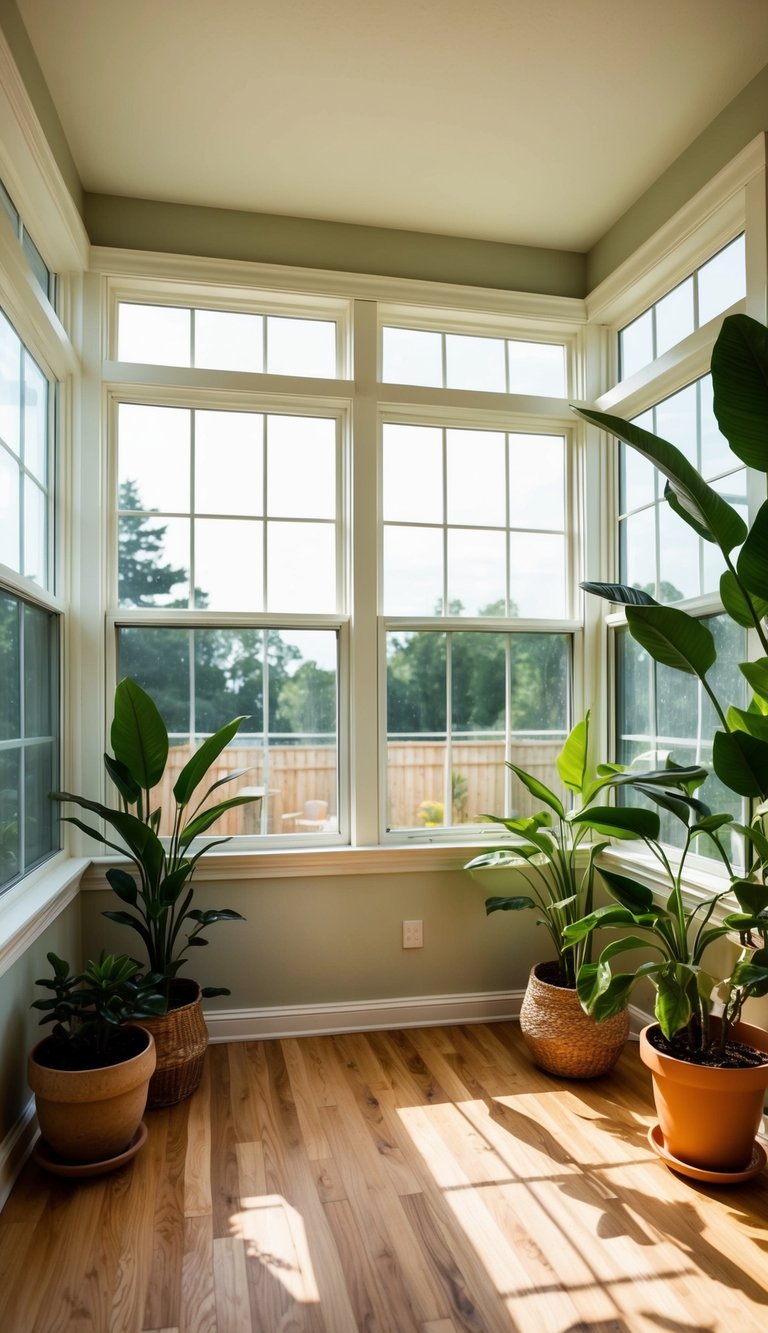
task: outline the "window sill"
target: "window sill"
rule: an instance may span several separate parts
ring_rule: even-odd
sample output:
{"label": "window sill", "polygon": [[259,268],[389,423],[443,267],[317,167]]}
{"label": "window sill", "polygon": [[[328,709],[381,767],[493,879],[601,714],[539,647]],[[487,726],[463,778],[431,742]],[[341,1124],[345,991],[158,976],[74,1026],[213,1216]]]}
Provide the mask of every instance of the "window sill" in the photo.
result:
{"label": "window sill", "polygon": [[0,899],[0,975],[7,971],[77,895],[83,873],[89,864],[87,858],[72,858],[61,852],[8,890]]}
{"label": "window sill", "polygon": [[[649,853],[627,854],[620,844],[614,844],[597,858],[596,865],[598,872],[602,867],[632,876],[652,889],[656,896],[667,900],[671,886],[658,863]],[[689,864],[682,881],[683,898],[688,908],[709,902],[715,895],[723,893],[729,887],[724,868],[719,870],[703,868],[699,857],[699,864],[694,868]],[[712,924],[717,924],[730,911],[736,910],[735,900],[731,899],[729,905],[718,904],[712,916]],[[674,849],[668,849],[671,865],[675,869]]]}
{"label": "window sill", "polygon": [[[315,878],[319,877],[370,874],[441,872],[462,870],[466,862],[479,852],[478,843],[416,846],[412,845],[291,849],[227,853],[208,853],[199,864],[196,877],[198,883],[228,882],[261,878]],[[97,857],[92,859],[83,877],[82,888],[87,891],[104,889],[104,871],[113,865],[126,864],[117,858]]]}

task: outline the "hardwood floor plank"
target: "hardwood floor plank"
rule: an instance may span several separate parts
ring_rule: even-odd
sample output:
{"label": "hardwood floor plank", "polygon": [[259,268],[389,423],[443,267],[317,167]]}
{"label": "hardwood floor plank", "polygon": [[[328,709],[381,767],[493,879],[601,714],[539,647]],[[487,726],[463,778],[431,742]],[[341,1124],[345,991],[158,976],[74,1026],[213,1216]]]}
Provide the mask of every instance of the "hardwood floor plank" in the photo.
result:
{"label": "hardwood floor plank", "polygon": [[195,1216],[210,1216],[212,1212],[211,1171],[211,1057],[210,1048],[206,1053],[201,1081],[188,1103],[187,1124],[187,1145],[184,1178],[184,1216],[188,1218]]}
{"label": "hardwood floor plank", "polygon": [[150,1140],[134,1162],[116,1174],[75,1183],[46,1176],[28,1161],[0,1219],[0,1333],[394,1333],[765,1333],[768,1323],[768,1171],[740,1188],[707,1189],[668,1171],[648,1146],[646,1134],[654,1118],[648,1076],[632,1042],[609,1077],[585,1082],[558,1080],[531,1065],[514,1022],[212,1046],[200,1089],[186,1104],[149,1114]]}

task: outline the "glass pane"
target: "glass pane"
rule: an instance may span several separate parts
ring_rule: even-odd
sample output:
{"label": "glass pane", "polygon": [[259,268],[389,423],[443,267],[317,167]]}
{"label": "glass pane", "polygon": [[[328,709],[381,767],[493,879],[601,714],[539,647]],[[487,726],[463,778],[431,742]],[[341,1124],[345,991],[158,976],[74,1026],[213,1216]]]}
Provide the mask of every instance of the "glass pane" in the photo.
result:
{"label": "glass pane", "polygon": [[561,618],[565,616],[565,546],[563,537],[546,534],[512,532],[510,538],[510,614],[522,617],[544,617]]}
{"label": "glass pane", "polygon": [[18,463],[0,443],[0,562],[17,571],[21,570],[20,549],[20,520],[19,485],[20,475]]}
{"label": "glass pane", "polygon": [[[657,472],[651,463],[632,448],[620,442],[619,447],[620,509],[622,513],[648,505],[655,501]],[[635,419],[635,424],[653,433],[653,412],[648,412]]]}
{"label": "glass pane", "polygon": [[631,636],[625,626],[616,629],[617,703],[620,735],[617,759],[623,763],[631,763],[636,756],[637,745],[645,748],[653,732],[653,720],[655,703],[653,662],[649,656]]}
{"label": "glass pane", "polygon": [[14,330],[4,315],[0,311],[0,438],[17,456],[20,452],[21,354],[21,344]]}
{"label": "glass pane", "polygon": [[40,252],[25,229],[22,233],[22,246],[33,274],[44,294],[49,296],[50,280],[50,272]]}
{"label": "glass pane", "polygon": [[24,836],[24,870],[28,869],[55,850],[58,845],[58,815],[48,793],[58,788],[55,746],[51,741],[25,747],[23,756],[25,801]]}
{"label": "glass pane", "polygon": [[745,238],[742,234],[698,270],[699,326],[703,325],[746,296]]}
{"label": "glass pane", "polygon": [[[180,736],[187,739],[191,730],[190,707],[190,647],[194,631],[190,629],[178,629],[163,627],[127,627],[118,631],[118,678],[131,677],[150,694],[156,704],[167,727],[172,745]],[[208,681],[208,688],[215,688],[220,694],[225,681],[221,674],[216,676],[214,682]]]}
{"label": "glass pane", "polygon": [[335,554],[336,532],[333,524],[274,522],[268,524],[267,572],[268,582],[267,605],[270,610],[279,612],[330,613],[336,610],[336,561]]}
{"label": "glass pane", "polygon": [[195,509],[197,513],[259,515],[263,514],[263,418],[261,414],[200,410],[195,413]]}
{"label": "glass pane", "polygon": [[267,420],[267,510],[270,516],[320,518],[336,518],[336,422],[330,418],[270,415]]}
{"label": "glass pane", "polygon": [[694,321],[693,278],[689,277],[660,300],[656,306],[656,357],[661,356],[665,351],[674,346],[694,331],[695,325]]}
{"label": "glass pane", "polygon": [[451,800],[450,818],[443,821],[456,825],[476,822],[481,813],[499,813],[504,810],[507,653],[508,635],[467,632],[451,634],[451,710],[453,737],[452,741]]}
{"label": "glass pane", "polygon": [[653,311],[648,310],[619,333],[620,365],[620,376],[623,381],[648,364],[654,359],[653,336]]}
{"label": "glass pane", "polygon": [[664,500],[659,507],[659,600],[666,603],[697,596],[701,593],[699,563],[702,543],[697,534],[678,517]]}
{"label": "glass pane", "polygon": [[2,685],[0,692],[0,742],[20,738],[21,730],[20,697],[20,658],[19,603],[17,599],[0,592],[0,678]]}
{"label": "glass pane", "polygon": [[446,337],[446,378],[448,387],[475,390],[505,392],[506,386],[505,352],[503,339],[449,334]]}
{"label": "glass pane", "polygon": [[465,524],[480,523],[486,526],[504,526],[506,522],[505,499],[505,440],[502,432],[463,429],[446,431],[447,473],[447,518],[449,523]]}
{"label": "glass pane", "polygon": [[511,527],[564,530],[564,477],[565,445],[564,438],[555,436],[514,434],[509,436],[509,521]]}
{"label": "glass pane", "polygon": [[2,182],[0,182],[0,206],[3,208],[11,222],[14,231],[18,236],[20,221],[18,211],[15,207],[11,198]]}
{"label": "glass pane", "polygon": [[191,414],[188,409],[139,405],[122,403],[118,406],[120,507],[133,509],[190,512],[190,452]]}
{"label": "glass pane", "polygon": [[388,828],[428,827],[443,824],[447,779],[446,705],[446,635],[441,633],[392,633],[387,636],[387,756]]}
{"label": "glass pane", "polygon": [[[746,494],[747,478],[745,469],[741,468],[737,471],[711,483],[713,489],[723,496],[740,514],[745,523],[748,527],[748,510]],[[703,560],[703,592],[714,591],[718,589],[720,578],[725,568],[725,562],[719,549],[714,543],[702,542]]]}
{"label": "glass pane", "polygon": [[42,485],[46,485],[47,467],[48,382],[29,355],[25,351],[24,358],[25,383],[24,388],[24,463]]}
{"label": "glass pane", "polygon": [[698,467],[698,450],[697,385],[693,383],[656,405],[656,433],[665,440],[673,444],[684,453],[693,466]]}
{"label": "glass pane", "polygon": [[19,804],[21,752],[18,748],[0,750],[0,888],[20,875],[22,869],[19,821]]}
{"label": "glass pane", "polygon": [[711,375],[707,375],[698,382],[700,408],[701,434],[701,474],[707,480],[732,469],[737,460],[731,451],[725,438],[720,432],[713,410],[713,389]]}
{"label": "glass pane", "polygon": [[386,423],[383,428],[383,514],[386,521],[439,523],[443,521],[443,472],[442,431],[437,428]]}
{"label": "glass pane", "polygon": [[197,519],[194,524],[195,546],[195,605],[199,608],[227,611],[259,611],[263,609],[263,523],[257,520]]}
{"label": "glass pane", "polygon": [[[138,607],[163,606],[187,606],[189,601],[189,569],[190,527],[189,520],[175,518],[159,520],[138,515],[120,515],[118,530],[118,580],[120,605]],[[121,487],[121,501],[126,492]]]}
{"label": "glass pane", "polygon": [[443,607],[443,532],[437,529],[397,526],[384,528],[384,614],[425,615],[441,614]]}
{"label": "glass pane", "polygon": [[[247,770],[225,788],[227,796],[245,792],[258,797],[253,803],[228,812],[213,827],[212,835],[234,836],[264,832],[313,834],[333,830],[337,817],[337,634],[333,631],[288,631],[241,629],[130,628],[119,632],[120,674],[132,674],[153,696],[169,729],[173,747],[165,781],[157,793],[167,817],[172,805],[172,787],[181,769],[203,737],[241,713],[247,719],[211,771],[209,781],[216,781],[235,770]],[[270,698],[265,712],[264,679],[268,667]],[[221,788],[210,799],[221,799]]]}
{"label": "glass pane", "polygon": [[24,478],[24,574],[34,580],[42,587],[48,587],[47,561],[47,532],[46,513],[47,499],[45,494],[29,476]]}
{"label": "glass pane", "polygon": [[496,531],[465,529],[453,529],[448,531],[448,615],[504,615],[506,591],[505,566],[506,546],[505,533]]}
{"label": "glass pane", "polygon": [[162,365],[191,366],[191,310],[174,307],[120,303],[118,307],[118,359],[122,361],[142,362]]}
{"label": "glass pane", "polygon": [[[564,634],[510,634],[510,721],[511,735],[510,758],[514,764],[532,773],[564,798],[565,794],[556,766],[556,759],[569,728],[570,668],[570,637]],[[512,786],[511,813],[532,814],[542,805],[513,777]]]}
{"label": "glass pane", "polygon": [[260,373],[263,369],[263,317],[259,315],[198,309],[194,313],[194,362],[196,367],[222,370]]}
{"label": "glass pane", "polygon": [[633,587],[640,588],[656,597],[656,543],[655,508],[648,508],[621,520],[619,527],[620,557],[620,581]]}
{"label": "glass pane", "polygon": [[393,383],[404,383],[434,387],[441,387],[443,383],[442,362],[442,335],[434,332],[388,327],[384,327],[382,332],[383,352],[383,381]]}
{"label": "glass pane", "polygon": [[566,366],[565,349],[564,345],[533,343],[507,339],[509,366],[509,379],[508,392],[513,393],[562,397],[566,396]]}
{"label": "glass pane", "polygon": [[267,369],[269,373],[313,377],[335,378],[337,374],[336,357],[336,322],[268,316],[267,321]]}

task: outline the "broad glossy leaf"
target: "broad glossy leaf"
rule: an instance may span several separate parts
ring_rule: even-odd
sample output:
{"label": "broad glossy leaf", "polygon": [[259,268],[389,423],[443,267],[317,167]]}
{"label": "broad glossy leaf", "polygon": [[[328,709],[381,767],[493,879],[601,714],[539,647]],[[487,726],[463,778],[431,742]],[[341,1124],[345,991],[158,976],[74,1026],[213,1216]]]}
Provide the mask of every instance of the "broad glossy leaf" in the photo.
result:
{"label": "broad glossy leaf", "polygon": [[[234,737],[247,715],[243,715],[235,718],[205,740],[181,771],[173,789],[175,799],[180,806],[185,806],[215,761]],[[247,800],[261,799],[251,797]]]}
{"label": "broad glossy leaf", "polygon": [[689,997],[686,990],[675,977],[668,974],[660,974],[657,980],[657,994],[655,1008],[656,1017],[665,1036],[670,1038],[688,1023],[692,1011]]}
{"label": "broad glossy leaf", "polygon": [[594,806],[574,814],[570,822],[574,824],[582,824],[606,836],[623,837],[644,837],[655,838],[659,836],[660,825],[659,816],[654,811],[639,807],[600,807]]}
{"label": "broad glossy leaf", "polygon": [[522,895],[510,897],[494,896],[485,900],[485,907],[487,915],[499,910],[507,911],[514,910],[519,910],[527,908],[534,908],[536,904],[533,899],[528,896]]}
{"label": "broad glossy leaf", "polygon": [[561,819],[565,813],[562,803],[555,793],[536,777],[508,761],[507,765],[516,775],[521,782],[535,799],[542,801],[555,812]]}
{"label": "broad glossy leaf", "polygon": [[585,591],[614,603],[628,605],[659,605],[656,599],[641,589],[622,584],[586,581],[579,585]]}
{"label": "broad glossy leaf", "polygon": [[180,834],[179,845],[183,852],[193,839],[203,833],[227,810],[250,803],[251,798],[247,796],[240,796],[231,798],[203,811],[186,825]]}
{"label": "broad glossy leaf", "polygon": [[210,998],[220,996],[227,996],[231,994],[231,989],[224,987],[205,987],[201,989],[201,994],[203,998]]}
{"label": "broad glossy leaf", "polygon": [[125,765],[108,755],[104,754],[104,762],[107,773],[123,798],[130,804],[136,804],[141,794],[141,789]]}
{"label": "broad glossy leaf", "polygon": [[768,701],[768,657],[763,657],[752,661],[738,664],[740,670],[756,694]]}
{"label": "broad glossy leaf", "polygon": [[762,620],[768,613],[768,601],[747,591],[731,570],[726,570],[722,575],[720,581],[720,596],[726,613],[741,626],[749,629],[754,627],[756,620]]}
{"label": "broad glossy leaf", "polygon": [[135,783],[147,790],[157,785],[163,776],[169,748],[167,731],[155,704],[148,694],[131,678],[125,678],[118,685],[115,692],[114,713],[111,730],[111,742],[115,758],[129,772]]}
{"label": "broad glossy leaf", "polygon": [[737,573],[740,579],[750,593],[761,599],[768,598],[768,501],[765,501],[761,506],[752,524],[748,535],[739,553],[736,564]]}
{"label": "broad glossy leaf", "polygon": [[725,318],[712,352],[711,365],[715,417],[734,454],[749,466],[763,472],[768,471],[768,332],[764,325],[743,313]]}
{"label": "broad glossy leaf", "polygon": [[612,415],[585,409],[575,408],[579,416],[628,444],[659,469],[666,478],[675,495],[677,512],[697,530],[728,553],[743,542],[747,529],[740,515],[720,495],[707,485],[682,452],[673,445],[632,423]]}
{"label": "broad glossy leaf", "polygon": [[742,834],[748,841],[754,849],[760,861],[768,863],[768,839],[762,831],[762,830],[755,827],[744,825],[736,822],[733,826],[734,830]]}
{"label": "broad glossy leaf", "polygon": [[649,887],[628,876],[601,868],[600,873],[614,898],[626,909],[634,915],[658,911],[655,905],[653,893]]}
{"label": "broad glossy leaf", "polygon": [[130,905],[135,905],[138,897],[138,888],[133,876],[118,868],[113,868],[106,871],[106,878],[110,886],[120,899]]}
{"label": "broad glossy leaf", "polygon": [[567,788],[577,794],[582,792],[584,785],[588,752],[589,730],[589,711],[586,716],[572,729],[556,761],[558,772],[563,783]]}
{"label": "broad glossy leaf", "polygon": [[768,743],[741,731],[726,732],[716,731],[713,744],[713,765],[715,772],[722,782],[733,791],[742,796],[764,798],[768,792]]}
{"label": "broad glossy leaf", "polygon": [[634,973],[620,974],[613,976],[610,983],[595,1000],[591,1009],[592,1015],[598,1023],[606,1020],[622,1012],[626,1007],[631,991],[637,980]]}
{"label": "broad glossy leaf", "polygon": [[768,741],[768,716],[759,711],[744,710],[731,706],[728,710],[726,716],[729,728],[733,731],[743,731],[764,741]]}
{"label": "broad glossy leaf", "polygon": [[569,946],[579,942],[586,937],[596,928],[611,925],[631,925],[636,924],[634,914],[625,907],[611,904],[607,904],[577,921],[566,926],[563,931],[563,938]]}
{"label": "broad glossy leaf", "polygon": [[628,606],[626,613],[628,630],[655,661],[688,674],[703,678],[716,659],[716,647],[711,631],[699,620],[672,606]]}
{"label": "broad glossy leaf", "polygon": [[710,814],[709,808],[702,802],[682,792],[673,791],[642,783],[638,783],[636,789],[640,794],[644,795],[680,820],[684,825],[688,826],[693,818],[698,816],[704,818]]}
{"label": "broad glossy leaf", "polygon": [[768,909],[768,887],[754,881],[741,879],[733,882],[731,888],[739,904],[745,912],[755,916]]}

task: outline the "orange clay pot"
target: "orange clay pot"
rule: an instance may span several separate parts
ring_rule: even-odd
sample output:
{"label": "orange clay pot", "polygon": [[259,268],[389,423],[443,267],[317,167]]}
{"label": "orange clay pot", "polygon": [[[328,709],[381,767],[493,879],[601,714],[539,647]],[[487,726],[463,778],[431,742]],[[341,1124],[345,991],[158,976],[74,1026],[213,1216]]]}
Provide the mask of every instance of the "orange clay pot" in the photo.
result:
{"label": "orange clay pot", "polygon": [[[658,1029],[657,1023],[644,1028],[640,1036],[640,1057],[652,1072],[656,1108],[665,1148],[673,1157],[694,1167],[715,1172],[740,1172],[750,1164],[755,1139],[760,1127],[766,1090],[768,1086],[768,1064],[753,1068],[722,1069],[697,1065],[662,1053],[649,1042],[648,1033]],[[768,1054],[768,1032],[740,1022],[733,1029],[733,1039]]]}
{"label": "orange clay pot", "polygon": [[35,1095],[38,1120],[42,1136],[53,1152],[66,1162],[81,1164],[105,1161],[123,1152],[135,1134],[144,1114],[149,1083],[156,1061],[154,1040],[149,1032],[143,1032],[147,1044],[136,1056],[117,1064],[84,1070],[60,1070],[39,1064],[35,1057],[42,1041],[30,1052],[28,1063],[28,1082]]}

